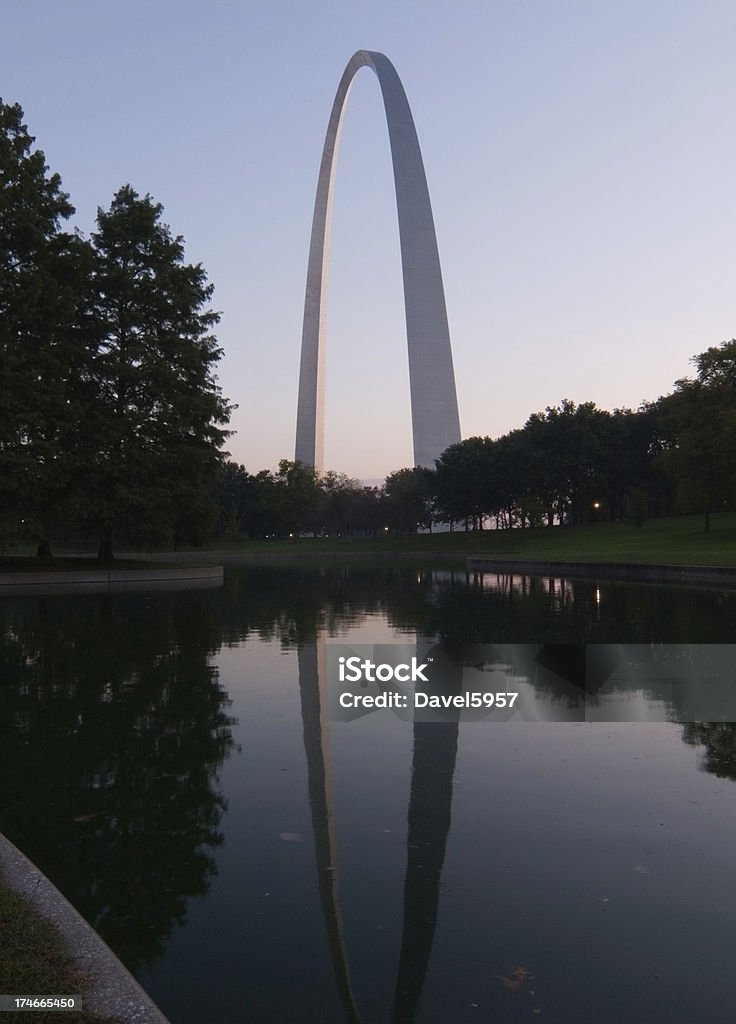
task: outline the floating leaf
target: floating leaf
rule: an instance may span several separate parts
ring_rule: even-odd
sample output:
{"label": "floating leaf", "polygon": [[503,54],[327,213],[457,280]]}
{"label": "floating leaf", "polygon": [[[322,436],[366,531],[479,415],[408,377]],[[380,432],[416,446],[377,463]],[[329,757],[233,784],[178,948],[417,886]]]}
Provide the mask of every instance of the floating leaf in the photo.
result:
{"label": "floating leaf", "polygon": [[493,977],[501,982],[502,986],[512,991],[519,991],[525,983],[531,979],[531,975],[528,968],[524,965],[516,965],[511,969],[509,977],[497,974]]}

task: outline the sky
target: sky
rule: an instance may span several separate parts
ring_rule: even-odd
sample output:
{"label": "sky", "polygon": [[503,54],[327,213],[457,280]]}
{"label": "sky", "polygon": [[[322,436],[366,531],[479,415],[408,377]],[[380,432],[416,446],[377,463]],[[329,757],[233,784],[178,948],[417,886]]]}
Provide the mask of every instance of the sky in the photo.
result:
{"label": "sky", "polygon": [[[86,235],[124,182],[164,204],[164,221],[185,240],[186,260],[205,266],[222,319],[216,334],[225,353],[217,370],[224,395],[236,404],[228,450],[252,473],[293,455],[305,278],[315,187],[329,111],[345,64],[357,49],[379,50],[392,60],[404,84],[422,147],[443,271],[463,437],[501,434],[522,426],[530,414],[568,398],[608,409],[637,406],[670,391],[675,380],[693,372],[690,357],[736,335],[736,139],[732,117],[736,92],[736,5],[730,0],[207,0],[2,0],[0,31],[0,97],[22,105],[28,127],[77,209],[73,223]],[[388,139],[378,81],[363,68],[349,97],[336,176],[327,332],[326,466],[365,480],[412,464],[408,370],[397,221]]]}

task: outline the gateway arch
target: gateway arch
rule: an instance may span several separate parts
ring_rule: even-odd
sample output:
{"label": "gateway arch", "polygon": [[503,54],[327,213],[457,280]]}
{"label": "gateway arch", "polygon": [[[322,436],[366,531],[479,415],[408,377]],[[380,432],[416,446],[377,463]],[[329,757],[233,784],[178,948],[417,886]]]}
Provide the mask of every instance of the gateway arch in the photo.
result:
{"label": "gateway arch", "polygon": [[322,471],[324,443],[324,347],[331,210],[335,164],[345,103],[357,70],[367,66],[375,72],[381,88],[389,133],[398,215],[408,350],[413,440],[415,465],[433,468],[435,459],[450,445],[461,441],[452,357],[441,270],[428,189],[419,144],[409,104],[395,68],[384,54],[360,49],[349,61],[339,84],[329,120],[318,179],[309,254],[303,326],[297,418],[295,459]]}

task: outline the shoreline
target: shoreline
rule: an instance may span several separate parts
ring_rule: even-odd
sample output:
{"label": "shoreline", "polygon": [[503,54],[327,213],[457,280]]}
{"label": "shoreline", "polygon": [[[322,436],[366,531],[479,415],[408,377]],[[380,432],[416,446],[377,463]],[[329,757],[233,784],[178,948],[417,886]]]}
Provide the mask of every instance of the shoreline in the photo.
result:
{"label": "shoreline", "polygon": [[0,833],[0,883],[30,904],[39,915],[55,927],[86,981],[81,997],[83,1010],[105,1018],[112,1018],[123,1024],[170,1024],[167,1018],[99,935],[39,868],[5,836]]}
{"label": "shoreline", "polygon": [[119,568],[112,566],[99,568],[62,567],[64,556],[60,556],[54,568],[3,571],[0,566],[0,596],[6,591],[16,593],[19,588],[37,589],[50,587],[54,593],[71,586],[79,593],[124,590],[130,585],[180,583],[186,586],[222,586],[226,564],[301,561],[323,562],[334,561],[408,562],[425,561],[455,563],[471,572],[491,572],[533,575],[615,579],[652,582],[703,581],[736,585],[736,566],[718,563],[622,561],[595,559],[512,557],[463,551],[431,550],[384,550],[305,550],[255,551],[213,550],[206,553],[220,564],[203,564],[201,551],[162,553],[153,567]]}
{"label": "shoreline", "polygon": [[535,560],[527,559],[519,560],[476,557],[467,557],[467,571],[481,574],[489,573],[613,580],[656,583],[718,583],[724,586],[736,586],[736,567],[727,566],[666,563],[651,563]]}
{"label": "shoreline", "polygon": [[222,587],[224,578],[224,569],[222,565],[190,565],[173,563],[163,568],[160,564],[150,568],[96,568],[82,569],[76,567],[65,569],[58,567],[52,569],[0,572],[0,596],[57,594],[61,595],[84,594],[116,593],[140,589],[140,584],[145,584],[147,589],[200,589]]}

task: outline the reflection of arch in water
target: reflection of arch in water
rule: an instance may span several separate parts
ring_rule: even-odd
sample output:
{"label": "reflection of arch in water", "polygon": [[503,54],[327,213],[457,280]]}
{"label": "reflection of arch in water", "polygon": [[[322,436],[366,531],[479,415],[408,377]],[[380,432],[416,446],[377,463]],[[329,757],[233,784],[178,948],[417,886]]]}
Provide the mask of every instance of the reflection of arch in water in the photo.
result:
{"label": "reflection of arch in water", "polygon": [[[451,809],[458,736],[459,709],[453,708],[442,722],[414,722],[413,731],[414,742],[411,787],[408,813],[407,864],[405,879],[402,938],[395,993],[393,1017],[394,1024],[411,1024],[417,1010],[433,946],[439,903],[440,883],[451,819]],[[455,692],[459,693],[463,667],[455,665],[456,678],[450,679],[450,667],[446,663],[443,674],[445,685],[442,692],[449,694],[451,684],[455,682]]]}
{"label": "reflection of arch in water", "polygon": [[[434,939],[439,901],[439,888],[451,818],[452,785],[457,749],[459,710],[453,709],[442,722],[415,722],[411,786],[408,813],[407,862],[404,889],[403,924],[392,1019],[397,1024],[409,1024],[413,1021],[422,991]],[[360,1020],[352,985],[340,901],[325,685],[324,637],[319,637],[316,643],[302,646],[298,655],[300,696],[320,899],[339,993],[349,1024],[359,1024]],[[458,664],[454,681],[458,693],[462,679],[462,668]],[[444,671],[445,686],[452,670],[448,664]]]}
{"label": "reflection of arch in water", "polygon": [[355,75],[363,66],[373,69],[379,81],[384,103],[391,147],[399,226],[407,336],[415,465],[432,468],[444,449],[461,440],[451,347],[440,264],[429,194],[419,144],[409,104],[397,72],[385,54],[360,49],[352,56],[340,80],[329,120],[319,174],[310,245],[303,326],[297,418],[295,459],[322,470],[324,442],[324,348],[328,255],[335,158],[338,148],[344,107]]}
{"label": "reflection of arch in water", "polygon": [[337,865],[337,849],[334,823],[332,778],[330,767],[324,663],[324,642],[320,641],[316,644],[307,644],[300,648],[298,654],[299,681],[304,741],[308,774],[308,787],[312,820],[320,900],[340,999],[350,1024],[359,1024],[360,1019],[353,992],[342,920]]}

